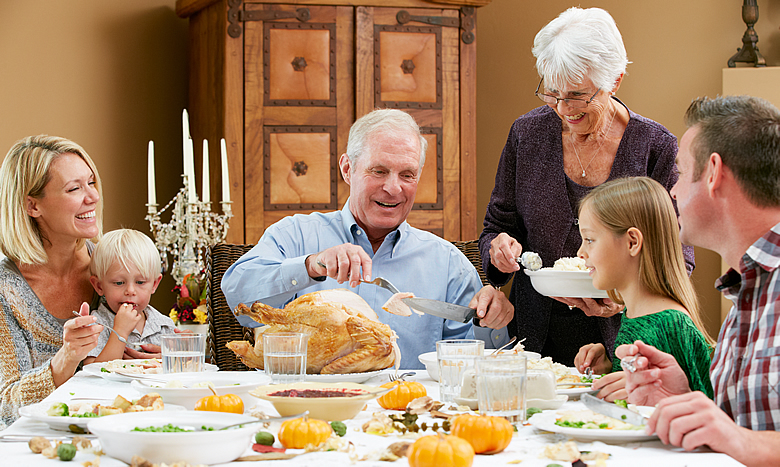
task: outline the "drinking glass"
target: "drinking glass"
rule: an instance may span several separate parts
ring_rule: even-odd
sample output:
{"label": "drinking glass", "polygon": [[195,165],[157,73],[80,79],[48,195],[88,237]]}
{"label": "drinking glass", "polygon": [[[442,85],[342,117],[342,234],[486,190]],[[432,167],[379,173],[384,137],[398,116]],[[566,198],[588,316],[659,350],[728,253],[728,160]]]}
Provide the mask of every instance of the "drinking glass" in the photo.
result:
{"label": "drinking glass", "polygon": [[163,335],[161,343],[162,363],[163,373],[198,372],[204,371],[205,359],[206,335],[202,334],[180,333],[179,334]]}
{"label": "drinking glass", "polygon": [[475,367],[477,382],[478,408],[481,414],[504,417],[513,424],[525,421],[526,395],[526,356],[521,354],[505,354],[477,358]]}
{"label": "drinking glass", "polygon": [[273,384],[304,382],[306,371],[308,335],[304,333],[288,332],[268,333],[263,332],[264,369],[266,374],[271,377]]}
{"label": "drinking glass", "polygon": [[464,372],[470,368],[474,368],[474,362],[477,357],[482,357],[484,350],[484,341],[480,340],[466,339],[451,339],[445,340],[437,341],[436,345],[439,370],[439,377],[440,399],[443,402],[452,402],[455,397],[459,397],[460,395]]}

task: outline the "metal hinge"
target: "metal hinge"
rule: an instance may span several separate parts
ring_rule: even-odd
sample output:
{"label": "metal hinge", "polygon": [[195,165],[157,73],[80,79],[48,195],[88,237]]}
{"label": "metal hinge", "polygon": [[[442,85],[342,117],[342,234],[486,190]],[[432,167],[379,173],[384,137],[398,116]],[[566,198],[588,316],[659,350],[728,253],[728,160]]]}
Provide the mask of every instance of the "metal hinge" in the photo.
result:
{"label": "metal hinge", "polygon": [[300,8],[295,11],[263,10],[256,10],[246,11],[241,8],[242,0],[228,0],[229,7],[227,16],[229,24],[228,29],[228,35],[233,38],[237,38],[241,36],[242,31],[241,22],[252,21],[271,21],[283,19],[296,19],[301,22],[306,22],[312,17],[309,8]]}
{"label": "metal hinge", "polygon": [[416,22],[438,26],[459,28],[462,30],[461,39],[465,44],[471,44],[475,39],[475,35],[473,31],[475,24],[474,7],[462,7],[460,10],[461,13],[460,18],[456,18],[436,16],[411,15],[407,10],[401,10],[397,13],[396,18],[397,22],[402,25],[411,22]]}

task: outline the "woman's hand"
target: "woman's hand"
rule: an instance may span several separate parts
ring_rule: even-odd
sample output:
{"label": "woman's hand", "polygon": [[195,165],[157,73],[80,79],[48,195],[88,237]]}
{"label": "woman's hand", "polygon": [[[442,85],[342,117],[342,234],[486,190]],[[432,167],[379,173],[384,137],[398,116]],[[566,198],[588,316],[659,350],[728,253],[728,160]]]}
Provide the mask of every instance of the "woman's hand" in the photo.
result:
{"label": "woman's hand", "polygon": [[626,377],[625,372],[620,371],[604,375],[598,379],[594,379],[592,389],[599,390],[597,397],[601,398],[607,401],[612,402],[618,399],[628,400],[626,388]]}
{"label": "woman's hand", "polygon": [[590,367],[594,374],[605,374],[611,372],[612,368],[612,363],[608,357],[605,348],[603,344],[588,344],[581,347],[574,359],[574,365],[580,373],[584,373],[585,369]]}
{"label": "woman's hand", "polygon": [[99,335],[103,329],[103,325],[95,324],[96,318],[89,315],[90,311],[88,303],[82,303],[79,313],[81,316],[68,320],[63,327],[63,345],[50,362],[54,384],[58,387],[72,377],[81,361],[97,346]]}
{"label": "woman's hand", "polygon": [[521,269],[516,259],[522,254],[522,247],[518,241],[505,233],[501,233],[492,240],[489,252],[491,263],[500,271],[504,273],[512,273]]}
{"label": "woman's hand", "polygon": [[623,306],[615,303],[608,298],[600,299],[584,298],[562,297],[550,297],[569,306],[570,309],[577,308],[581,310],[588,316],[604,317],[604,318],[613,316],[622,311]]}

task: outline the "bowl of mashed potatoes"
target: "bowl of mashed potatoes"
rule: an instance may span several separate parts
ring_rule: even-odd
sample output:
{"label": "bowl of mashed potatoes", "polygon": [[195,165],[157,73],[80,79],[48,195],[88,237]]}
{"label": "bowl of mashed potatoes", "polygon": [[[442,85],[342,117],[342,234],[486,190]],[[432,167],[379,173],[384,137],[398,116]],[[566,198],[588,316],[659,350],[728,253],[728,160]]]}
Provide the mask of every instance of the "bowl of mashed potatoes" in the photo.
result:
{"label": "bowl of mashed potatoes", "polygon": [[533,271],[525,268],[525,274],[530,277],[532,285],[536,291],[545,296],[552,297],[594,298],[608,298],[607,291],[597,289],[593,286],[591,277],[583,259],[574,257],[568,257],[557,260],[552,268],[546,267]]}

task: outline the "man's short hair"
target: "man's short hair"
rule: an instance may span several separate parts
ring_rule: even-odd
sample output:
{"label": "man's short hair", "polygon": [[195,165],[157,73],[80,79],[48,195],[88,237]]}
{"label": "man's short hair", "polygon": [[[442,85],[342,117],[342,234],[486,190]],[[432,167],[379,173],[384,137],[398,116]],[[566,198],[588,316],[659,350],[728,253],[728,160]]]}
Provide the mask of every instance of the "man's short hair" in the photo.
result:
{"label": "man's short hair", "polygon": [[685,115],[685,123],[690,128],[696,126],[699,131],[691,146],[694,159],[693,181],[699,179],[711,154],[718,153],[724,165],[732,171],[737,182],[750,201],[761,207],[780,207],[780,110],[764,99],[748,96],[723,96],[714,98],[703,97],[693,100]]}
{"label": "man's short hair", "polygon": [[353,170],[356,166],[359,158],[366,152],[371,150],[370,138],[377,133],[387,133],[395,135],[408,135],[418,139],[420,148],[420,170],[424,165],[428,142],[421,133],[418,125],[413,118],[407,113],[397,109],[376,109],[358,119],[352,126],[349,133],[347,148],[346,152]]}

